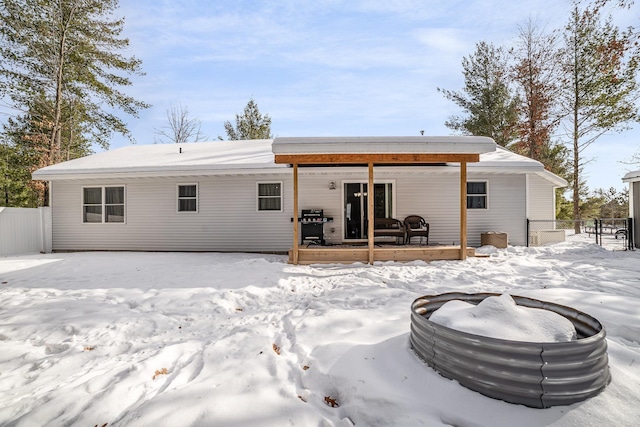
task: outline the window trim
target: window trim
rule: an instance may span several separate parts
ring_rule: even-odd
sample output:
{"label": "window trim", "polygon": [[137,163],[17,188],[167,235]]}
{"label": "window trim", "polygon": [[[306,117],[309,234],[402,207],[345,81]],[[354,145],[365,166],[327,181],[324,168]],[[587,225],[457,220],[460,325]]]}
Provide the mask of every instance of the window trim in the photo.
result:
{"label": "window trim", "polygon": [[[127,223],[127,188],[125,184],[113,184],[109,185],[85,185],[81,187],[80,194],[81,208],[80,212],[81,218],[80,217],[81,224],[114,224],[118,225]],[[101,207],[101,222],[89,222],[85,221],[85,206],[98,206],[98,204],[85,204],[84,195],[84,191],[89,188],[101,188],[101,202],[99,206]],[[123,204],[106,204],[106,188],[123,188]],[[106,216],[107,206],[118,206],[123,205],[123,222],[105,221]]]}
{"label": "window trim", "polygon": [[[283,181],[256,181],[256,212],[260,213],[269,212],[284,212],[284,188]],[[280,184],[280,196],[260,196],[260,184]],[[272,199],[279,198],[280,202],[280,210],[272,209],[260,209],[260,200],[263,198],[268,198]]]}
{"label": "window trim", "polygon": [[[480,193],[470,194],[467,189],[466,199],[467,205],[467,210],[489,210],[489,180],[469,180],[465,183],[467,184],[480,183],[485,183],[485,193]],[[485,197],[485,208],[473,207],[469,206],[469,197]]]}
{"label": "window trim", "polygon": [[[199,184],[196,182],[189,183],[176,183],[176,213],[181,214],[197,214],[199,211]],[[180,210],[180,199],[189,200],[194,199],[196,202],[196,207],[195,211]],[[180,186],[195,186],[196,193],[195,197],[180,197]]]}

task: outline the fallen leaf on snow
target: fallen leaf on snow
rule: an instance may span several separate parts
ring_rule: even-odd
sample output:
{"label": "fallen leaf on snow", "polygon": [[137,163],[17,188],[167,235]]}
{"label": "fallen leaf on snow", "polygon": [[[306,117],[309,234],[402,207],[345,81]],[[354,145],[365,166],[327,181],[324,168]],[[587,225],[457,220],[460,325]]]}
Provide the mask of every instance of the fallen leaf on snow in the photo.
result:
{"label": "fallen leaf on snow", "polygon": [[325,403],[330,406],[333,407],[339,407],[339,405],[336,400],[337,399],[330,397],[332,396],[325,396],[324,399]]}
{"label": "fallen leaf on snow", "polygon": [[272,346],[275,353],[279,355],[280,355],[280,347],[274,343]]}
{"label": "fallen leaf on snow", "polygon": [[153,375],[153,380],[155,380],[157,376],[161,375],[165,375],[169,374],[168,370],[165,368],[160,369],[162,370],[156,370],[154,376]]}

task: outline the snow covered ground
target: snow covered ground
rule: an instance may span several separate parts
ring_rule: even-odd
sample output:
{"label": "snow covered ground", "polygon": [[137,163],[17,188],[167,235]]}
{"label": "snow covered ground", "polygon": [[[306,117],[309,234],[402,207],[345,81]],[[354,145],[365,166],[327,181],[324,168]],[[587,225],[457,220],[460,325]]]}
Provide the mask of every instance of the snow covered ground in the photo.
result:
{"label": "snow covered ground", "polygon": [[[608,251],[593,244],[575,242],[537,248],[511,247],[501,250],[482,248],[492,256],[458,261],[311,266],[292,266],[281,256],[204,253],[89,253],[39,254],[0,258],[0,425],[5,426],[352,426],[640,426],[640,252]],[[602,322],[607,330],[612,383],[598,396],[572,406],[533,409],[488,398],[442,377],[418,359],[409,347],[410,304],[419,296],[450,291],[511,293],[555,302],[587,312]]]}

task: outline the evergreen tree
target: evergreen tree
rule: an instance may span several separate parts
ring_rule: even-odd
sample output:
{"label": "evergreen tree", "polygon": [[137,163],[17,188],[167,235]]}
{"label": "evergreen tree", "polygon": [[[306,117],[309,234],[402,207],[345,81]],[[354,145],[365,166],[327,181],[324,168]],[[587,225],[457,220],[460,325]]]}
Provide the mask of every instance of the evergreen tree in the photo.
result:
{"label": "evergreen tree", "polygon": [[580,11],[576,5],[563,34],[564,45],[561,50],[562,70],[562,91],[560,99],[560,105],[567,131],[567,144],[570,148],[571,156],[573,203],[573,215],[575,220],[581,219],[580,204],[581,180],[582,169],[585,162],[583,150],[607,132],[626,130],[629,122],[638,120],[638,112],[636,104],[638,93],[636,79],[638,64],[633,51],[635,47],[632,33],[628,31],[622,32],[612,24],[610,18],[602,24],[598,13],[590,10]]}
{"label": "evergreen tree", "polygon": [[106,148],[113,131],[131,137],[125,123],[113,113],[114,108],[135,116],[148,105],[121,92],[120,88],[132,84],[127,75],[142,75],[139,59],[126,57],[119,53],[128,46],[128,40],[120,37],[125,19],[111,19],[118,5],[118,0],[3,0],[0,5],[0,92],[11,104],[13,110],[20,111],[26,121],[48,130],[39,162],[35,162],[45,166],[73,157],[72,151],[80,135],[69,133],[65,142],[65,128],[70,132],[78,130],[92,141]]}
{"label": "evergreen tree", "polygon": [[259,110],[257,105],[253,99],[250,99],[244,110],[242,115],[236,114],[236,122],[235,126],[228,120],[223,124],[229,140],[271,139],[271,119],[268,114],[262,115]]}
{"label": "evergreen tree", "polygon": [[[42,98],[37,100],[27,113],[8,119],[2,131],[5,150],[13,155],[14,161],[6,162],[9,173],[13,178],[14,191],[23,194],[28,194],[29,206],[33,207],[44,204],[46,200],[46,187],[45,182],[31,181],[31,173],[37,169],[51,164],[50,139],[52,127],[51,121],[41,118],[47,116],[47,112],[39,110],[44,106],[53,104]],[[61,147],[60,152],[60,160],[68,160],[92,154],[90,142],[83,127],[81,104],[65,104],[63,110],[64,114],[63,119],[64,126],[60,132]]]}
{"label": "evergreen tree", "polygon": [[594,191],[594,196],[601,200],[599,216],[601,218],[626,218],[628,215],[628,187],[619,192],[613,186],[607,190],[599,188]]}
{"label": "evergreen tree", "polygon": [[517,137],[518,109],[518,100],[509,85],[509,75],[508,58],[502,48],[497,48],[487,42],[478,42],[474,53],[468,57],[463,58],[462,63],[465,85],[463,91],[459,92],[438,88],[438,91],[465,111],[466,116],[453,116],[444,124],[448,127],[464,134],[492,137],[500,146],[508,147]]}
{"label": "evergreen tree", "polygon": [[28,168],[25,164],[25,156],[21,153],[13,146],[5,141],[0,144],[0,206],[13,207],[36,207],[38,204],[37,192],[30,186],[26,184],[30,182],[30,173]]}

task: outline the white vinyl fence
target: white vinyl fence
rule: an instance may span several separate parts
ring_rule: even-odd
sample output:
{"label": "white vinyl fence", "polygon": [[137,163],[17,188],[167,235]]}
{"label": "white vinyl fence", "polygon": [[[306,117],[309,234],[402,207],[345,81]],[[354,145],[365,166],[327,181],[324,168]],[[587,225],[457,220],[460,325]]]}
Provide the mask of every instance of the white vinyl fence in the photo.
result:
{"label": "white vinyl fence", "polygon": [[18,208],[0,207],[0,256],[12,255],[30,253],[51,252],[52,248],[51,207],[33,208]]}

